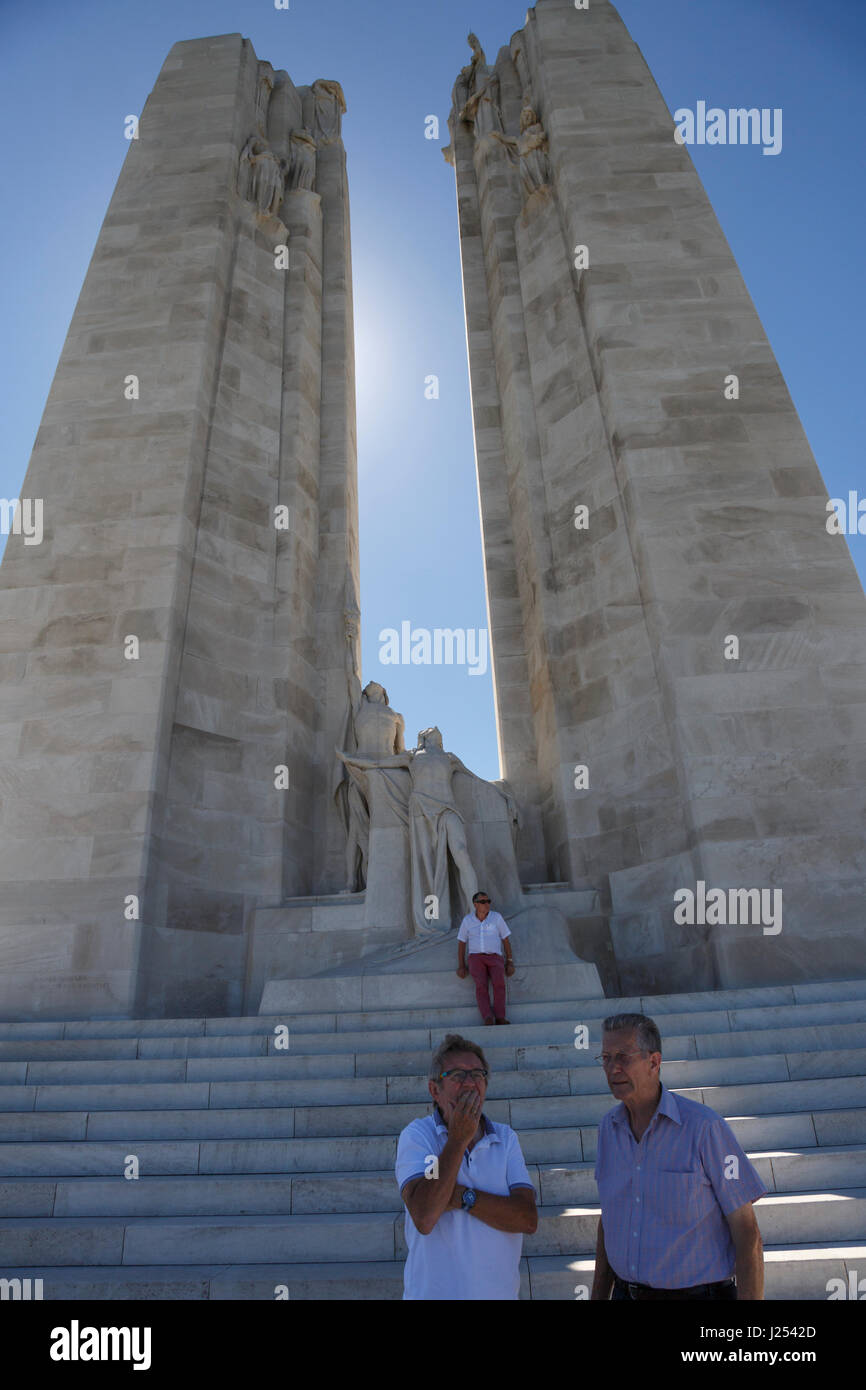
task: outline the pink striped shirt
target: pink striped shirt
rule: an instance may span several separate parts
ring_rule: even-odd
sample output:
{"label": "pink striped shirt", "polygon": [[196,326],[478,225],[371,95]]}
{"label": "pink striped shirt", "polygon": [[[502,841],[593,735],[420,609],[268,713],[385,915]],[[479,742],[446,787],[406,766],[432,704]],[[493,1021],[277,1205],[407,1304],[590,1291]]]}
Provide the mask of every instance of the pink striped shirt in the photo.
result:
{"label": "pink striped shirt", "polygon": [[595,1173],[600,1196],[605,1249],[610,1266],[621,1279],[658,1288],[687,1288],[728,1279],[734,1274],[735,1252],[726,1217],[743,1205],[762,1196],[767,1190],[725,1120],[709,1107],[675,1094],[663,1085],[659,1105],[639,1144],[633,1136],[624,1102],[607,1112],[600,1122]]}

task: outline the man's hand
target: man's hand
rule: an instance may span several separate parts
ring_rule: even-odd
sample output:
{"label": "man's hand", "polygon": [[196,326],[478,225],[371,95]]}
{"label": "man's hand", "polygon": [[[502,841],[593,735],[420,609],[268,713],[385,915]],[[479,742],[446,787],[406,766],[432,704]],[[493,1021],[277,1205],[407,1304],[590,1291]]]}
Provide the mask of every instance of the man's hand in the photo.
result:
{"label": "man's hand", "polygon": [[515,971],[515,966],[513,960],[508,960],[505,966],[505,974],[509,977],[513,975]]}
{"label": "man's hand", "polygon": [[464,1148],[468,1145],[474,1136],[477,1129],[482,1106],[481,1099],[476,1091],[470,1091],[460,1096],[455,1105],[454,1110],[448,1122],[448,1136]]}
{"label": "man's hand", "polygon": [[462,965],[458,967],[456,972],[459,978],[463,979],[467,977],[468,971],[466,967]]}

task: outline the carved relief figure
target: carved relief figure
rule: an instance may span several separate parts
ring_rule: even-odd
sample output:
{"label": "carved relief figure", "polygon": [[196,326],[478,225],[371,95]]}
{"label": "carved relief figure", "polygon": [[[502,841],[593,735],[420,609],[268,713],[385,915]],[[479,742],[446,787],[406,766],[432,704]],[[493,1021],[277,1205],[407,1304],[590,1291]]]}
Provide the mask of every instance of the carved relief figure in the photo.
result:
{"label": "carved relief figure", "polygon": [[313,190],[315,186],[316,162],[316,144],[310,132],[304,128],[290,132],[290,157],[287,175],[286,190],[299,188]]}
{"label": "carved relief figure", "polygon": [[521,113],[521,133],[517,141],[517,149],[520,159],[520,170],[524,191],[527,197],[550,182],[550,169],[548,157],[548,139],[536,113],[530,106],[524,106]]}
{"label": "carved relief figure", "polygon": [[346,110],[345,98],[340,83],[330,80],[318,79],[311,85],[314,99],[314,117],[313,134],[318,144],[328,145],[341,137],[341,116]]}
{"label": "carved relief figure", "polygon": [[[395,777],[385,771],[362,771],[353,765],[338,766],[338,777],[335,792],[347,832],[346,857],[346,891],[353,892],[365,885],[369,876],[369,843],[371,822],[377,824],[406,824],[406,801],[401,776]],[[344,616],[347,651],[346,667],[349,690],[349,714],[344,736],[358,756],[375,762],[405,751],[403,716],[389,707],[387,691],[379,684],[371,681],[362,692],[355,664],[354,652],[358,628],[357,610],[347,610]]]}
{"label": "carved relief figure", "polygon": [[265,148],[252,156],[249,161],[252,168],[252,198],[259,212],[266,215],[276,215],[282,202],[284,187],[284,171],[281,163],[269,148]]}

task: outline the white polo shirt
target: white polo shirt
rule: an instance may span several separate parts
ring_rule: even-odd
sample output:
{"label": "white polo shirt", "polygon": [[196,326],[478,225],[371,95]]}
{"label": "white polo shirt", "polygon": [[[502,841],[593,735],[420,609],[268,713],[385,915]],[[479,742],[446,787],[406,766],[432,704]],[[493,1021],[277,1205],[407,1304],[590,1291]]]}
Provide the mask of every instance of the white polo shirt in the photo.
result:
{"label": "white polo shirt", "polygon": [[502,916],[496,911],[491,910],[482,922],[473,911],[465,916],[460,925],[457,939],[467,943],[467,954],[480,953],[503,954],[501,941],[512,934]]}
{"label": "white polo shirt", "polygon": [[[404,1272],[404,1300],[517,1300],[519,1291],[519,1263],[522,1252],[522,1234],[499,1232],[464,1210],[445,1210],[428,1236],[420,1234],[406,1208],[405,1233],[409,1253]],[[492,1122],[482,1115],[483,1136],[470,1151],[464,1153],[456,1182],[463,1186],[505,1196],[519,1187],[533,1188],[516,1134],[508,1125]],[[410,1180],[431,1171],[431,1159],[441,1153],[449,1133],[438,1112],[410,1122],[399,1137],[395,1172],[400,1192]]]}

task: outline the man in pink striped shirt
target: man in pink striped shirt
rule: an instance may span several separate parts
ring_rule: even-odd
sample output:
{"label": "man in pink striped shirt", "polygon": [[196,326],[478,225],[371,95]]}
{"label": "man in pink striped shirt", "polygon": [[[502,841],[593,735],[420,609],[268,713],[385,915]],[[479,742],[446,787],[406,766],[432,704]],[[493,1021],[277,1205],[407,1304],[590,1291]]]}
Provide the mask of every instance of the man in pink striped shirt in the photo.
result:
{"label": "man in pink striped shirt", "polygon": [[643,1014],[621,1014],[604,1019],[601,1061],[611,1092],[621,1103],[603,1116],[599,1128],[595,1174],[601,1203],[592,1299],[763,1299],[763,1247],[752,1204],[767,1191],[726,1121],[707,1106],[674,1094],[660,1082],[661,1038],[655,1022]]}

